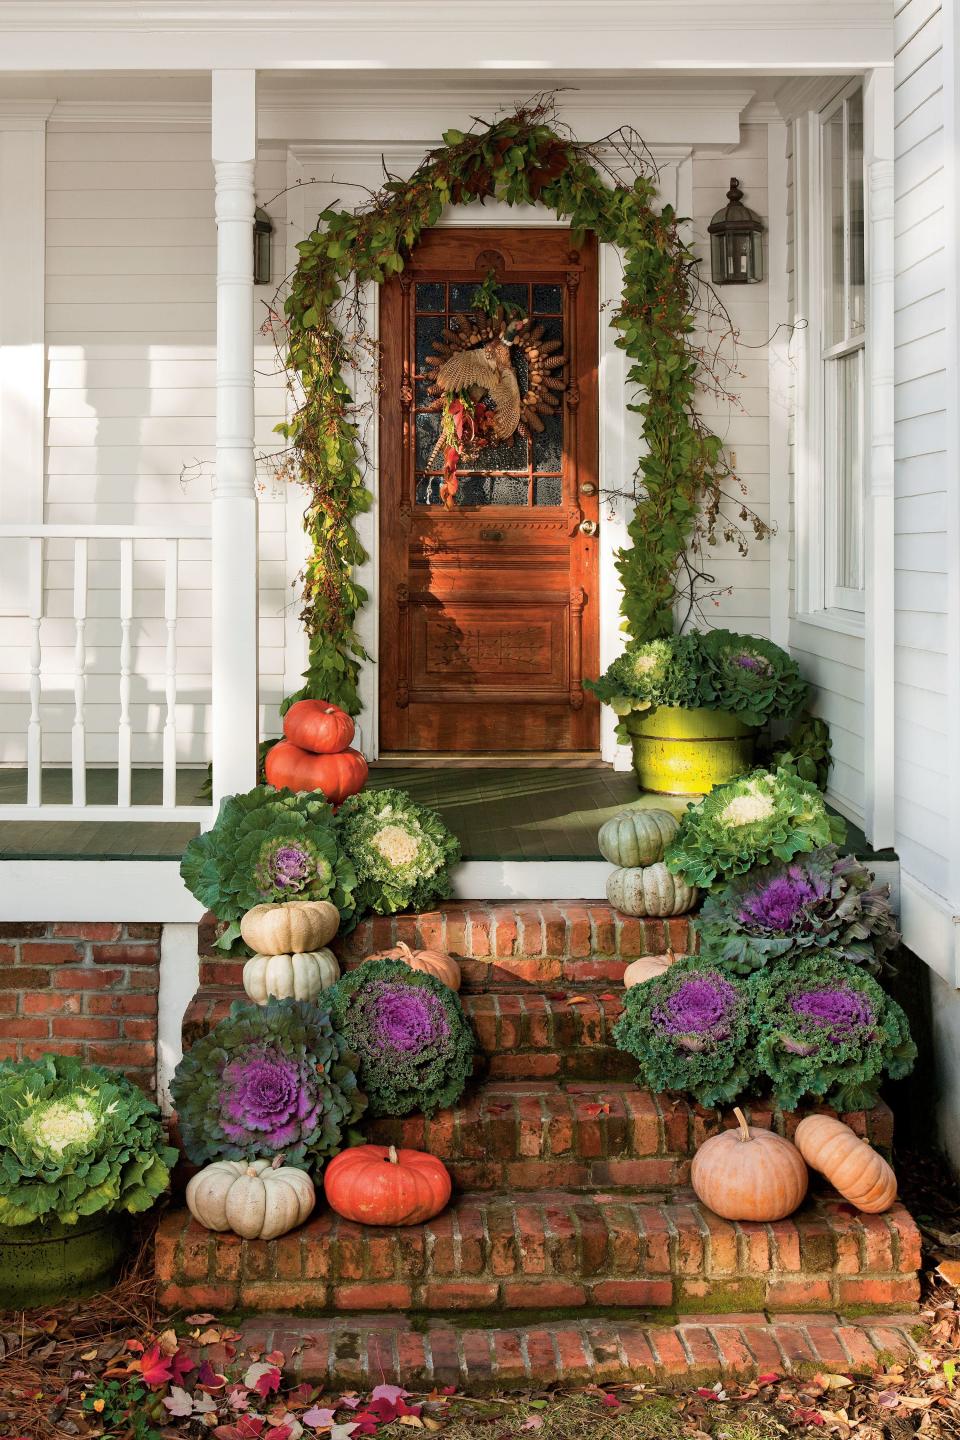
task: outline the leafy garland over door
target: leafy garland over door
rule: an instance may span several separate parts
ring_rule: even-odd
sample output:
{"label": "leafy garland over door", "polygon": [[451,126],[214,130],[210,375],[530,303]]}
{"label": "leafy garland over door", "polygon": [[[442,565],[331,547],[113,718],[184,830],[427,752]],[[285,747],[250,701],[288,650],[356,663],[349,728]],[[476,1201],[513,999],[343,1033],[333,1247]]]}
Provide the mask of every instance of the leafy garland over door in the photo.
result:
{"label": "leafy garland over door", "polygon": [[[312,549],[304,570],[303,620],[311,642],[305,684],[282,708],[305,696],[327,699],[357,714],[359,664],[366,658],[355,621],[368,596],[353,572],[367,557],[353,523],[373,502],[363,478],[364,457],[359,414],[347,378],[364,349],[358,287],[399,274],[423,232],[438,222],[447,204],[471,204],[491,196],[510,205],[543,204],[571,225],[574,246],[586,231],[621,249],[625,268],[621,302],[608,321],[619,333],[616,343],[631,358],[627,381],[640,398],[627,406],[641,415],[644,450],[631,483],[636,506],[628,528],[630,544],[619,551],[615,562],[623,585],[623,628],[638,641],[673,632],[675,600],[701,576],[686,558],[691,542],[715,540],[718,524],[745,554],[744,532],[722,515],[726,480],[735,479],[722,454],[722,441],[703,424],[695,406],[698,382],[718,386],[710,362],[692,337],[700,287],[695,256],[681,237],[672,206],[655,209],[656,183],[643,164],[643,146],[625,132],[590,146],[560,131],[547,97],[477,132],[446,131],[442,148],[431,151],[408,180],[391,179],[358,210],[325,210],[315,230],[303,241],[284,307],[287,336],[285,363],[297,404],[289,420],[277,427],[292,449],[288,470],[311,494],[304,521]],[[636,172],[627,183],[609,170],[604,157],[611,144]],[[739,501],[739,521],[749,522],[758,539],[768,532],[762,521]]]}

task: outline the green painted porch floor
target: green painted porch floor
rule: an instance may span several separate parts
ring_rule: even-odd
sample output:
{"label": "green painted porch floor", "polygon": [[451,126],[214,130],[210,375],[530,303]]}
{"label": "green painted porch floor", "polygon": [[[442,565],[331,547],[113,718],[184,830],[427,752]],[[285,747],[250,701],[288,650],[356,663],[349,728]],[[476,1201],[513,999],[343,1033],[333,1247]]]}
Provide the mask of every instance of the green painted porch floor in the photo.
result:
{"label": "green painted porch floor", "polygon": [[[680,814],[688,802],[681,798],[639,794],[633,775],[597,766],[470,768],[439,763],[435,766],[375,767],[368,782],[371,789],[393,786],[406,790],[419,802],[436,808],[461,842],[466,860],[599,860],[595,837],[601,822],[629,804],[670,807]],[[178,858],[198,827],[193,823],[137,822],[55,822],[41,821],[0,823],[0,859],[39,859],[166,860]],[[89,804],[116,803],[116,771],[88,770],[87,791]],[[159,768],[134,771],[133,803],[159,803],[161,779]],[[70,773],[60,769],[44,772],[44,803],[70,803]],[[0,768],[0,803],[21,803],[25,797],[25,772]],[[205,771],[184,769],[178,773],[177,796],[181,804],[198,804]],[[864,859],[894,860],[893,851],[871,852],[861,831],[848,824],[847,850]]]}

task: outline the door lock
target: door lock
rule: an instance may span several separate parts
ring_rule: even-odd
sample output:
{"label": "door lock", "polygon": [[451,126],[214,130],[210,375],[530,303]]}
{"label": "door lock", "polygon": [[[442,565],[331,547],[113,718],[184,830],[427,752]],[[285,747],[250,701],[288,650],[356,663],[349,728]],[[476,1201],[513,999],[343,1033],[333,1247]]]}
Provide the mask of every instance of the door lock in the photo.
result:
{"label": "door lock", "polygon": [[588,537],[594,536],[598,530],[598,526],[597,522],[589,519],[583,519],[578,526],[580,533]]}

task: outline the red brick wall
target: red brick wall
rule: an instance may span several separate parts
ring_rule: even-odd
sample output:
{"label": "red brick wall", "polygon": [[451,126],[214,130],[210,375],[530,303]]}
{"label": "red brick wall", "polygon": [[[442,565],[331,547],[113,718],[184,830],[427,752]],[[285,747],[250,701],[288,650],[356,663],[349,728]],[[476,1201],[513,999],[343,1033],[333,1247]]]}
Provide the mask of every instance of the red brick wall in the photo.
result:
{"label": "red brick wall", "polygon": [[88,1062],[119,1068],[150,1092],[155,1089],[158,997],[161,925],[157,924],[71,923],[0,923],[0,1059],[36,1058],[46,1052],[74,1055]]}

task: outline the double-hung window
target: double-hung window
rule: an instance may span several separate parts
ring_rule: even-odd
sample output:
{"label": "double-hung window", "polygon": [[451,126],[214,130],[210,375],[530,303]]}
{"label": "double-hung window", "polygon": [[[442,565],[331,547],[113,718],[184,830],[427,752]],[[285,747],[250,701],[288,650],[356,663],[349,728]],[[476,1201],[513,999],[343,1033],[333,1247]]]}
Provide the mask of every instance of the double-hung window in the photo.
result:
{"label": "double-hung window", "polygon": [[818,334],[820,407],[822,430],[822,515],[820,529],[822,556],[816,607],[836,612],[862,612],[864,608],[864,550],[863,537],[865,364],[866,324],[865,299],[863,89],[859,81],[842,92],[819,116],[820,293]]}

